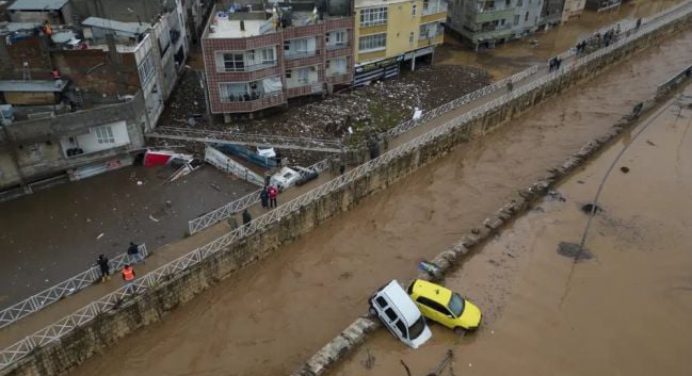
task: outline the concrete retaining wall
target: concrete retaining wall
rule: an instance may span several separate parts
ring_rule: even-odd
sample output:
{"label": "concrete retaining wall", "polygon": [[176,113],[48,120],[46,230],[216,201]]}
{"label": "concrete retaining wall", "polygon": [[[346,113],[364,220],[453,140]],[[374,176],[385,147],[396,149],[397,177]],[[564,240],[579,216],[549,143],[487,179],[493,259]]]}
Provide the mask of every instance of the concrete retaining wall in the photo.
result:
{"label": "concrete retaining wall", "polygon": [[[635,51],[654,44],[688,25],[689,17],[662,27],[653,35],[645,36],[544,86],[536,88],[471,121],[467,126],[453,127],[447,132],[394,159],[390,163],[375,169],[368,175],[341,186],[295,211],[293,215],[231,246],[227,251],[217,253],[147,292],[126,301],[122,305],[62,337],[61,341],[38,347],[28,356],[0,372],[0,375],[55,375],[62,374],[141,327],[159,321],[170,311],[245,265],[268,256],[282,245],[292,241],[328,219],[357,205],[360,200],[384,188],[424,165],[445,155],[456,145],[473,137],[481,136],[577,82],[594,76],[613,63],[621,60]],[[324,368],[350,347],[362,340],[363,335],[374,328],[377,324],[358,321],[339,336],[331,351],[317,356],[324,361],[315,360],[298,374],[320,374]],[[459,253],[481,240],[489,232],[498,228],[503,222],[490,220],[480,229],[459,244]],[[454,247],[436,260],[442,267],[445,257],[450,264],[458,257]],[[530,188],[529,192],[543,192],[550,182]],[[517,198],[515,211],[523,208],[527,202],[525,198]]]}
{"label": "concrete retaining wall", "polygon": [[[664,102],[670,98],[670,94],[692,79],[689,67],[670,80],[660,85],[654,97],[635,106],[630,114],[625,115],[602,136],[587,143],[577,152],[562,163],[549,170],[548,175],[538,180],[526,188],[521,190],[493,215],[485,219],[480,225],[464,236],[460,241],[441,252],[431,261],[437,268],[434,274],[419,273],[416,278],[437,281],[442,281],[447,274],[454,271],[459,263],[473,250],[492,238],[503,229],[503,227],[527,211],[533,203],[544,197],[550,189],[566,178],[574,171],[615,141],[622,132],[636,124],[638,120],[654,110],[657,104]],[[291,376],[316,376],[325,374],[330,368],[347,356],[366,341],[368,335],[382,326],[380,321],[366,313],[356,320],[303,364],[300,368],[293,372]]]}

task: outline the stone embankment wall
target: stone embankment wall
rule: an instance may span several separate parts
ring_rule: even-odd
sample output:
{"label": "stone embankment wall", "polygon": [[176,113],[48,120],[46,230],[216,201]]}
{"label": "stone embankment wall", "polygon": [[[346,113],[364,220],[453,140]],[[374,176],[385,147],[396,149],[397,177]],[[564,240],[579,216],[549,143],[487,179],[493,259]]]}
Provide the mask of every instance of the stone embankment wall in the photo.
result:
{"label": "stone embankment wall", "polygon": [[[0,372],[1,376],[60,375],[137,329],[160,320],[169,312],[245,265],[268,256],[281,246],[308,232],[316,226],[330,218],[357,205],[360,200],[384,188],[424,165],[443,156],[458,144],[482,135],[527,111],[537,104],[582,80],[590,78],[636,51],[655,44],[689,25],[690,16],[685,16],[610,51],[577,68],[521,88],[516,88],[514,92],[434,130],[409,143],[396,148],[340,177],[343,183],[331,185],[332,189],[321,193],[278,220],[234,243],[223,251],[217,252],[150,288],[142,294],[135,294],[105,313],[62,336],[60,340],[35,347],[32,352]],[[435,260],[441,267],[451,264],[492,231],[497,230],[513,213],[521,211],[532,197],[548,188],[552,182],[579,164],[576,160],[567,163],[562,172],[555,171],[550,179],[533,186],[513,203],[458,245],[445,252]],[[330,352],[318,354],[299,374],[309,375],[321,373],[327,365],[347,351],[349,347],[363,339],[363,335],[377,325],[373,322],[358,321],[338,337],[330,348]],[[606,142],[619,133],[613,129]]]}
{"label": "stone embankment wall", "polygon": [[[435,274],[419,273],[416,278],[436,281],[440,281],[449,273],[453,272],[468,254],[492,238],[514,219],[527,211],[531,205],[545,196],[556,185],[615,141],[620,134],[654,111],[657,105],[669,99],[670,93],[692,80],[692,65],[674,77],[659,86],[655,97],[634,106],[632,113],[626,115],[613,125],[606,134],[587,143],[577,152],[561,164],[549,170],[548,174],[526,188],[522,189],[493,215],[485,219],[480,225],[464,236],[460,241],[441,252],[430,262],[437,267]],[[367,313],[357,319],[309,359],[290,376],[316,376],[325,374],[331,367],[351,353],[366,340],[368,335],[382,326],[379,320]]]}

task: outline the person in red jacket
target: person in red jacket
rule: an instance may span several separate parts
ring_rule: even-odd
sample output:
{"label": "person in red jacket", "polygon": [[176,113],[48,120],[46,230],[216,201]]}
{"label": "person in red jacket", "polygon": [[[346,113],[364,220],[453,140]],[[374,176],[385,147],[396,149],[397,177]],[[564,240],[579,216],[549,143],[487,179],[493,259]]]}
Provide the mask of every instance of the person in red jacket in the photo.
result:
{"label": "person in red jacket", "polygon": [[275,208],[277,207],[277,203],[278,189],[274,186],[273,185],[268,188],[269,201],[269,207],[271,208]]}

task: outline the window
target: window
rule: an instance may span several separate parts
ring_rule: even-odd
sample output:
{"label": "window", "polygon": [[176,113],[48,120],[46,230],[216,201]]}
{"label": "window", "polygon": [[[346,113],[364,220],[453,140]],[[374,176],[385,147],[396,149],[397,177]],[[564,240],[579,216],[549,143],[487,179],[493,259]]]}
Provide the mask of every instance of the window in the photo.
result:
{"label": "window", "polygon": [[526,12],[525,17],[525,22],[527,22],[529,17],[529,12]]}
{"label": "window", "polygon": [[389,321],[393,321],[397,319],[397,315],[396,314],[391,308],[386,308],[385,311],[386,316],[391,320]]}
{"label": "window", "polygon": [[286,70],[285,74],[285,78],[290,79],[292,76],[292,70],[288,69],[290,70]]}
{"label": "window", "polygon": [[147,54],[139,66],[138,69],[141,85],[144,86],[153,77],[155,69],[154,68],[154,64],[153,57],[151,53],[147,53]]}
{"label": "window", "polygon": [[310,83],[309,82],[309,76],[310,68],[302,68],[297,71],[298,75],[298,82],[304,84]]}
{"label": "window", "polygon": [[519,15],[515,15],[514,18],[514,24],[515,26],[519,24],[520,17]]}
{"label": "window", "polygon": [[262,64],[270,64],[275,62],[274,52],[274,48],[269,48],[267,49],[263,49],[261,53],[262,59]]}
{"label": "window", "polygon": [[415,16],[416,14],[416,10],[417,6],[418,5],[414,4],[412,6],[412,16]]}
{"label": "window", "polygon": [[450,309],[455,317],[460,317],[464,309],[464,301],[459,294],[455,293],[453,293],[450,299],[449,306]]}
{"label": "window", "polygon": [[387,306],[386,300],[381,296],[378,296],[376,299],[376,303],[377,303],[379,307],[384,308]]}
{"label": "window", "polygon": [[384,49],[386,45],[386,32],[381,34],[377,34],[360,37],[359,42],[359,50],[362,51]]}
{"label": "window", "polygon": [[227,102],[232,102],[239,101],[250,100],[248,88],[247,84],[243,82],[243,83],[219,83],[220,94],[221,100]]}
{"label": "window", "polygon": [[115,143],[115,139],[112,130],[110,126],[101,126],[103,127],[99,127],[95,128],[97,141],[100,144],[113,144]]}
{"label": "window", "polygon": [[414,32],[410,32],[409,39],[409,43],[412,44],[413,44],[414,40]]}
{"label": "window", "polygon": [[417,321],[411,326],[410,331],[410,336],[409,338],[414,340],[420,336],[424,330],[425,328],[425,322],[423,316],[421,315]]}
{"label": "window", "polygon": [[244,58],[243,53],[224,53],[223,58],[224,72],[234,72],[243,71],[245,67],[244,64]]}
{"label": "window", "polygon": [[382,7],[380,8],[376,8],[362,9],[360,13],[360,26],[364,27],[385,24],[387,21],[387,7]]}
{"label": "window", "polygon": [[510,7],[511,5],[511,0],[506,0],[506,7]]}
{"label": "window", "polygon": [[519,7],[523,6],[523,0],[517,0],[517,7]]}
{"label": "window", "polygon": [[403,338],[408,338],[407,334],[406,327],[402,321],[400,320],[396,322],[395,325],[401,334]]}
{"label": "window", "polygon": [[438,303],[424,297],[418,297],[416,301],[438,312],[445,315],[449,315],[449,312],[445,307]]}

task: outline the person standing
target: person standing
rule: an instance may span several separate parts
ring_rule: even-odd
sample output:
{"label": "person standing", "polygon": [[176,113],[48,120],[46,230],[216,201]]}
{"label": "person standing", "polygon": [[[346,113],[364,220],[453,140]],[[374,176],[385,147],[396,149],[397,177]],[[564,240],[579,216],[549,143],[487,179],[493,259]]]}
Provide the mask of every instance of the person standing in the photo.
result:
{"label": "person standing", "polygon": [[140,262],[144,262],[144,257],[140,251],[140,246],[132,242],[131,241],[128,249],[127,252],[131,263],[135,264]]}
{"label": "person standing", "polygon": [[252,220],[252,218],[249,212],[246,207],[244,210],[242,214],[243,224],[245,225],[249,224]]}
{"label": "person standing", "polygon": [[260,198],[262,207],[266,209],[269,205],[269,201],[268,186],[265,185],[263,189],[261,190],[260,194]]}
{"label": "person standing", "polygon": [[100,277],[101,282],[104,282],[110,279],[110,267],[108,258],[102,254],[98,256],[97,260],[97,264],[99,267],[101,275],[101,279]]}
{"label": "person standing", "polygon": [[126,289],[130,289],[130,286],[133,286],[133,282],[136,276],[136,274],[132,266],[128,264],[123,267],[123,268],[121,272],[123,280],[126,282]]}
{"label": "person standing", "polygon": [[275,186],[270,186],[268,192],[270,203],[269,203],[270,208],[276,208],[277,206],[277,202],[278,190]]}

